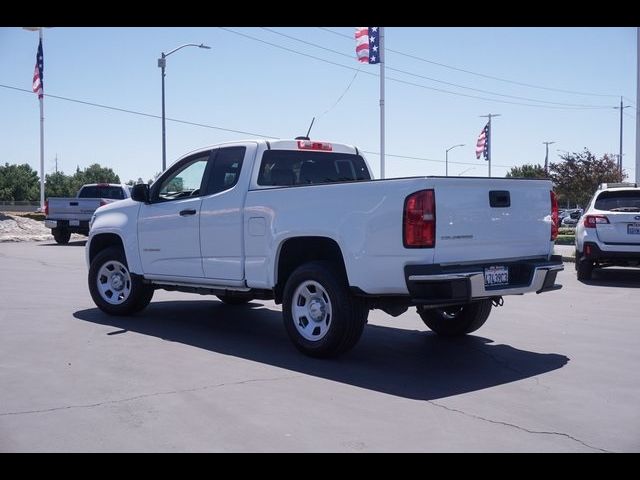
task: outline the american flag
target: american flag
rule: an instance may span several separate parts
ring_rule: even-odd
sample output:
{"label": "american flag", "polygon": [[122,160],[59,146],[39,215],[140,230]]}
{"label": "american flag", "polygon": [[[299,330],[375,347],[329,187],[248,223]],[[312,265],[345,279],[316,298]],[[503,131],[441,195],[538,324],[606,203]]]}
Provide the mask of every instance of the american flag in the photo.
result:
{"label": "american flag", "polygon": [[36,63],[34,71],[32,88],[33,92],[38,94],[38,98],[43,98],[43,57],[42,40],[40,40],[37,52]]}
{"label": "american flag", "polygon": [[356,52],[358,61],[362,63],[376,64],[380,62],[379,41],[379,27],[356,27],[355,35],[356,43]]}
{"label": "american flag", "polygon": [[481,155],[484,155],[485,160],[489,159],[488,158],[489,142],[490,141],[489,134],[489,123],[487,123],[481,132],[478,138],[476,146],[476,158],[479,159]]}

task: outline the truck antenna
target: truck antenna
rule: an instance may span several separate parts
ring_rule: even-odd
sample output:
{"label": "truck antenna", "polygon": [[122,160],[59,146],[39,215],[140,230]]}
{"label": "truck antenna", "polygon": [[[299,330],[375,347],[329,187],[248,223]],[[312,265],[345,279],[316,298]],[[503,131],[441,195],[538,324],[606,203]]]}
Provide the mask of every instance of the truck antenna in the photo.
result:
{"label": "truck antenna", "polygon": [[310,140],[310,139],[309,135],[314,122],[315,121],[315,117],[313,117],[311,123],[307,132],[306,136],[299,136],[294,139],[298,140]]}
{"label": "truck antenna", "polygon": [[315,121],[315,117],[313,117],[309,128],[306,135],[308,138],[314,122]]}

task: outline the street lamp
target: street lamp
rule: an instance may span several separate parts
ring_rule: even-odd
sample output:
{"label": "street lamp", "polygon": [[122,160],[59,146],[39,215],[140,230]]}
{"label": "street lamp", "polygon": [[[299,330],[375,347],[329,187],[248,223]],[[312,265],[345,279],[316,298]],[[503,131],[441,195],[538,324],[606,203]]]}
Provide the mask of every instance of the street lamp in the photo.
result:
{"label": "street lamp", "polygon": [[446,149],[445,158],[446,156],[446,176],[448,176],[448,152],[454,148],[464,146],[464,144],[458,144]]}
{"label": "street lamp", "polygon": [[166,57],[185,47],[191,46],[205,49],[209,49],[212,47],[202,44],[199,45],[190,43],[182,45],[172,50],[165,54],[163,51],[161,54],[161,58],[158,59],[158,65],[161,69],[162,87],[162,171],[166,170],[166,139],[165,116],[165,77]]}

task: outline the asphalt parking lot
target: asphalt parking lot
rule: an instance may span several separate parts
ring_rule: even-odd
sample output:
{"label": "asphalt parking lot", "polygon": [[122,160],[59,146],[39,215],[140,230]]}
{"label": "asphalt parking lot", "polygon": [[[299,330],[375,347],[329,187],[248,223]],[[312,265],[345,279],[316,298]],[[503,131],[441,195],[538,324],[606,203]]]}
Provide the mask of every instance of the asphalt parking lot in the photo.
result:
{"label": "asphalt parking lot", "polygon": [[589,284],[577,282],[572,263],[559,275],[562,291],[505,298],[505,306],[494,309],[486,325],[467,338],[447,340],[430,333],[412,308],[397,319],[373,310],[361,341],[352,352],[336,360],[316,360],[301,355],[289,342],[281,322],[280,308],[271,302],[255,302],[239,307],[225,306],[213,297],[157,291],[149,308],[132,318],[109,317],[95,308],[87,290],[83,240],[62,247],[52,242],[0,243],[0,452],[103,452],[107,451],[212,452],[392,452],[640,452],[640,269],[609,269],[597,273]]}

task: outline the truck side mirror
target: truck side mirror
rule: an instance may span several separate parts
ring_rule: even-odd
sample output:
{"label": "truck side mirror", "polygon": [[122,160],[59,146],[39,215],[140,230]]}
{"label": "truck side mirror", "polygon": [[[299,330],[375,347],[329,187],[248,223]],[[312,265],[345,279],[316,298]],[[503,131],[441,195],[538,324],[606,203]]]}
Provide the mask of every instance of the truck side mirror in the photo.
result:
{"label": "truck side mirror", "polygon": [[137,184],[133,186],[131,193],[131,198],[135,201],[143,202],[145,203],[149,203],[149,185],[143,183]]}

